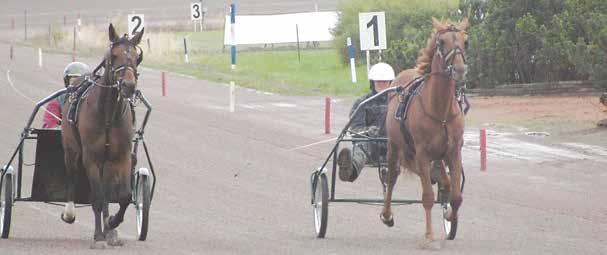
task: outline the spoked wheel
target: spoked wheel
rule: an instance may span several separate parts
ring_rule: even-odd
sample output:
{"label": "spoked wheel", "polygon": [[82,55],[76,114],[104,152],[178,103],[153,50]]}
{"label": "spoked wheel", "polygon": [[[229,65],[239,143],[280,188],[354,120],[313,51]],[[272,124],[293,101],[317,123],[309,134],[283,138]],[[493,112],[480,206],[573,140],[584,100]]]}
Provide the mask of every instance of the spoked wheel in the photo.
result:
{"label": "spoked wheel", "polygon": [[5,239],[9,237],[11,218],[11,211],[13,203],[13,180],[11,174],[5,174],[2,183],[0,183],[0,226],[1,238]]}
{"label": "spoked wheel", "polygon": [[147,237],[149,218],[149,212],[151,201],[151,187],[148,175],[139,175],[136,190],[135,202],[136,210],[137,228],[138,240],[145,241]]}
{"label": "spoked wheel", "polygon": [[316,236],[319,238],[323,238],[325,237],[328,221],[328,183],[327,178],[325,174],[320,173],[315,179],[316,181],[313,191],[313,199],[312,203],[313,207],[314,219]]}

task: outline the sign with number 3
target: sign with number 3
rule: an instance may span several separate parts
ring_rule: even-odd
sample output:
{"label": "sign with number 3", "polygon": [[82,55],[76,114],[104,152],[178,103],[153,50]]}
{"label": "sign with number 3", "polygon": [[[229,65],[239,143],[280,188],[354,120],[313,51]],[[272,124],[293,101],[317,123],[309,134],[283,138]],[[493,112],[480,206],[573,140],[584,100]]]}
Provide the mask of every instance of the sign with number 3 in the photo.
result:
{"label": "sign with number 3", "polygon": [[139,32],[143,30],[145,24],[144,21],[144,15],[142,14],[130,14],[132,15],[128,15],[128,22],[127,20],[129,35],[132,36],[137,32]]}
{"label": "sign with number 3", "polygon": [[202,12],[203,14],[202,4],[199,2],[195,2],[197,3],[191,3],[191,9],[190,7],[191,13],[191,20],[193,21],[202,19]]}
{"label": "sign with number 3", "polygon": [[368,13],[359,13],[359,21],[360,43],[360,50],[364,51],[369,50],[382,50],[387,49],[386,31],[385,12],[370,12]]}

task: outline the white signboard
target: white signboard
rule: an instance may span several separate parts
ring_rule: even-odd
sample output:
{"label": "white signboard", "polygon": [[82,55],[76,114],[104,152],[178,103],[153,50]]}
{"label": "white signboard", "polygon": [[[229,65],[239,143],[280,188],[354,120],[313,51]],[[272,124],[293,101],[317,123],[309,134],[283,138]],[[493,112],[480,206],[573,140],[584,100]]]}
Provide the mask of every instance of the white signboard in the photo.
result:
{"label": "white signboard", "polygon": [[[299,42],[316,42],[333,41],[333,36],[331,32],[336,26],[338,19],[338,12],[310,12],[308,13],[298,13],[274,15],[240,15],[236,16],[236,24],[237,30],[235,45],[241,45],[262,44],[285,43],[297,42],[297,34],[296,27],[299,29]],[[224,41],[224,45],[231,45],[232,42],[230,37],[231,31],[230,16],[226,16],[225,22]]]}
{"label": "white signboard", "polygon": [[198,2],[193,2],[195,3],[191,3],[190,9],[191,13],[191,20],[193,21],[197,20],[201,20],[203,15],[202,3]]}
{"label": "white signboard", "polygon": [[360,43],[360,48],[362,51],[371,50],[382,50],[387,49],[386,31],[385,14],[384,12],[371,12],[367,13],[359,13],[359,21]]}
{"label": "white signboard", "polygon": [[144,21],[144,15],[142,14],[130,14],[132,15],[128,15],[128,20],[127,20],[129,35],[132,36],[137,32],[139,32],[143,30],[145,24]]}

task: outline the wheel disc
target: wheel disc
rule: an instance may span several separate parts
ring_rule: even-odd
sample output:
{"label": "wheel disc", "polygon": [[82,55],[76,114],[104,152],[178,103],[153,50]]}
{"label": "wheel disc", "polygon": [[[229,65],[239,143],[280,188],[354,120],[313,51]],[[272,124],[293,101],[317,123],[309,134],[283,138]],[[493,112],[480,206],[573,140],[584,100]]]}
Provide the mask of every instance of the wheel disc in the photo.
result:
{"label": "wheel disc", "polygon": [[137,228],[138,234],[141,234],[143,222],[143,186],[142,182],[139,182],[137,189],[136,204],[136,210],[137,216],[136,214],[137,222]]}
{"label": "wheel disc", "polygon": [[446,215],[447,217],[447,213],[450,207],[450,205],[448,204],[444,204],[442,205],[443,215],[443,224],[444,230],[446,235],[449,235],[451,231],[451,221],[448,221]]}
{"label": "wheel disc", "polygon": [[4,229],[4,222],[5,214],[6,202],[4,198],[4,193],[6,192],[4,183],[1,183],[0,188],[0,231],[1,233]]}
{"label": "wheel disc", "polygon": [[314,212],[315,227],[316,233],[320,232],[321,225],[322,209],[322,193],[320,179],[319,177],[316,186],[315,191],[313,208]]}

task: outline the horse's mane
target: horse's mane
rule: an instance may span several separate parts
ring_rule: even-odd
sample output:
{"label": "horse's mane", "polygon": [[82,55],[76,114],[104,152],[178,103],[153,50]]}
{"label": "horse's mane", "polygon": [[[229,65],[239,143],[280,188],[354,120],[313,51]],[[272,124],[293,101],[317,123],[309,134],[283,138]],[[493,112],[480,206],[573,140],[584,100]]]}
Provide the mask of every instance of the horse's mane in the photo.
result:
{"label": "horse's mane", "polygon": [[437,36],[436,29],[433,29],[430,38],[428,38],[426,47],[421,49],[418,54],[417,60],[416,61],[416,65],[414,68],[417,73],[421,75],[423,75],[430,66],[436,49],[436,38]]}

